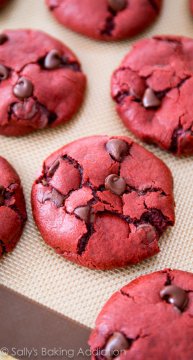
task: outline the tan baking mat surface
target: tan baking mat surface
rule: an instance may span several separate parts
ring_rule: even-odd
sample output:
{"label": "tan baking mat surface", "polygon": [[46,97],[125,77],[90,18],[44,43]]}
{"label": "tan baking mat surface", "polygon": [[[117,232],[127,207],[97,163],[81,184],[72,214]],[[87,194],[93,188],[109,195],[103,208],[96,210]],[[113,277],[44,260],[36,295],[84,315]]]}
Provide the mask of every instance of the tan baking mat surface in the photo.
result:
{"label": "tan baking mat surface", "polygon": [[[175,182],[176,214],[176,226],[165,234],[160,242],[161,251],[159,255],[136,266],[129,267],[124,270],[117,270],[105,272],[88,270],[77,266],[61,258],[45,245],[34,224],[31,213],[30,202],[30,192],[32,183],[41,164],[43,159],[52,152],[66,143],[83,136],[95,134],[126,135],[131,135],[124,127],[114,111],[114,105],[109,96],[109,86],[111,73],[116,68],[134,40],[111,44],[95,42],[70,32],[57,23],[48,11],[43,0],[11,0],[10,6],[0,13],[0,30],[7,28],[30,27],[44,30],[62,40],[76,52],[82,62],[83,68],[88,77],[88,90],[84,105],[78,115],[68,124],[53,130],[38,132],[23,138],[10,138],[0,137],[0,154],[8,159],[15,167],[22,178],[28,209],[28,221],[23,236],[18,245],[11,255],[5,256],[0,262],[0,282],[17,291],[89,326],[93,326],[95,318],[104,303],[114,291],[139,275],[167,267],[173,267],[193,272],[193,158],[179,160],[155,147],[145,146],[165,161],[172,170]],[[188,0],[165,0],[162,14],[157,23],[141,36],[143,37],[155,34],[169,33],[193,36],[193,22],[188,11]],[[17,57],[17,53],[9,55]]]}

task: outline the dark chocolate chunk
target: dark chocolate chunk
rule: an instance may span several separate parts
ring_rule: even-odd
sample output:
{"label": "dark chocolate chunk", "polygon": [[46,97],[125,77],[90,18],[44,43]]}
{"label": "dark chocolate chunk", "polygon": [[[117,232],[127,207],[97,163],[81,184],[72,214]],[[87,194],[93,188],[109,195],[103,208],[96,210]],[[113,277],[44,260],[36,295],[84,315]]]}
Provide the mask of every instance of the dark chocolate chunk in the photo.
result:
{"label": "dark chocolate chunk", "polygon": [[0,81],[3,80],[7,79],[9,75],[9,71],[4,65],[0,64]]}
{"label": "dark chocolate chunk", "polygon": [[108,5],[109,3],[110,8],[116,12],[118,12],[126,8],[127,2],[126,0],[108,0]]}
{"label": "dark chocolate chunk", "polygon": [[88,222],[90,213],[90,206],[86,205],[88,206],[84,206],[78,207],[74,210],[74,214],[80,218],[82,220],[86,222]]}
{"label": "dark chocolate chunk", "polygon": [[107,152],[112,156],[112,158],[119,162],[121,162],[125,156],[127,156],[129,153],[129,145],[125,141],[118,139],[112,139],[107,142],[106,147]]}
{"label": "dark chocolate chunk", "polygon": [[186,292],[186,291],[179,287],[174,285],[168,285],[170,286],[166,286],[161,290],[160,294],[161,298],[172,304],[180,310],[183,311],[186,306],[187,306],[188,302],[188,295]]}
{"label": "dark chocolate chunk", "polygon": [[0,45],[2,45],[8,40],[8,36],[5,34],[0,34]]}
{"label": "dark chocolate chunk", "polygon": [[125,191],[126,187],[126,183],[124,179],[125,178],[119,177],[119,176],[115,174],[110,174],[105,180],[105,188],[113,193],[117,195],[122,195]]}
{"label": "dark chocolate chunk", "polygon": [[31,81],[24,77],[21,77],[18,81],[16,85],[14,87],[13,91],[15,96],[22,99],[30,97],[33,93],[33,86],[31,82]]}
{"label": "dark chocolate chunk", "polygon": [[61,61],[61,57],[58,51],[54,49],[50,51],[47,55],[44,61],[44,67],[47,69],[54,69],[58,68],[61,64],[62,60]]}
{"label": "dark chocolate chunk", "polygon": [[159,107],[161,103],[160,101],[154,92],[151,88],[147,88],[144,94],[142,102],[143,102],[143,106],[146,108],[154,108]]}
{"label": "dark chocolate chunk", "polygon": [[131,344],[122,333],[116,332],[109,338],[109,339],[105,348],[105,358],[109,360],[113,359],[119,356],[124,351],[130,348]]}

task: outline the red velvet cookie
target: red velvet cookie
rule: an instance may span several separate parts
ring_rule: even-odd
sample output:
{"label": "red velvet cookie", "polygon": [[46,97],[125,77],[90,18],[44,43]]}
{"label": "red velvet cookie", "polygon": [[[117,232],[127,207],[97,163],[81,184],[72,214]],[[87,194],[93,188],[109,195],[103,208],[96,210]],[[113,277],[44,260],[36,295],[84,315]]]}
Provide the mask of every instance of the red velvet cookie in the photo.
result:
{"label": "red velvet cookie", "polygon": [[183,37],[161,36],[155,36],[155,37],[137,42],[130,53],[125,57],[120,66],[114,73],[112,79],[112,96],[116,103],[118,113],[127,127],[136,135],[144,141],[156,144],[162,148],[171,152],[176,155],[189,155],[193,154],[193,130],[192,101],[191,97],[193,85],[193,39]]}
{"label": "red velvet cookie", "polygon": [[159,252],[158,240],[167,227],[174,224],[173,180],[170,171],[162,161],[127,137],[92,136],[87,138],[80,139],[65,146],[46,159],[40,174],[33,186],[32,193],[32,204],[35,221],[46,243],[55,249],[57,253],[72,261],[84,266],[95,269],[107,269],[124,266],[138,262]]}
{"label": "red velvet cookie", "polygon": [[0,257],[5,253],[12,251],[15,245],[18,241],[22,233],[23,229],[26,219],[26,213],[25,202],[22,189],[20,180],[16,172],[12,167],[4,158],[0,157]]}
{"label": "red velvet cookie", "polygon": [[[26,134],[38,129],[49,127],[54,127],[69,120],[78,110],[83,100],[86,81],[85,77],[81,70],[79,62],[73,53],[59,41],[42,32],[33,30],[9,30],[0,35],[0,134],[11,136],[17,136]],[[12,56],[9,54],[17,54],[17,56]]]}
{"label": "red velvet cookie", "polygon": [[96,323],[96,327],[92,334],[89,342],[93,353],[92,360],[109,360],[113,359],[128,360],[189,360],[193,360],[193,274],[177,270],[171,270],[167,269],[137,278],[112,296],[102,310],[97,319]]}
{"label": "red velvet cookie", "polygon": [[57,19],[61,23],[74,31],[95,39],[109,41],[122,39],[130,37],[142,31],[156,19],[159,14],[163,0],[84,0],[45,0],[50,10]]}

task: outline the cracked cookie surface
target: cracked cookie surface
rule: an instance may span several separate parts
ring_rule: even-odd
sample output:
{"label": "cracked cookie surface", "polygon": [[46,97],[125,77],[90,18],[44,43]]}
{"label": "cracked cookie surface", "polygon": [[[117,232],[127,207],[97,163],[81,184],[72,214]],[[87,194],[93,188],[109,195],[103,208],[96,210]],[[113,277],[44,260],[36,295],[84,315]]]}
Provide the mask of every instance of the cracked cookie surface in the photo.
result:
{"label": "cracked cookie surface", "polygon": [[183,37],[165,36],[155,36],[155,37],[137,42],[129,54],[125,57],[120,66],[114,73],[112,77],[111,88],[112,96],[116,104],[117,111],[126,126],[137,136],[144,141],[155,144],[177,156],[193,154],[193,130],[192,107],[191,97],[193,82],[193,62],[192,58],[193,46],[193,39]]}
{"label": "cracked cookie surface", "polygon": [[58,20],[62,24],[74,31],[95,39],[109,41],[127,38],[133,36],[143,30],[155,20],[159,14],[163,0],[91,0],[46,0],[46,3],[53,14]]}
{"label": "cracked cookie surface", "polygon": [[50,156],[43,164],[41,172],[32,189],[32,205],[35,221],[46,243],[53,247],[57,253],[72,261],[84,266],[95,269],[107,269],[124,266],[138,262],[159,252],[158,240],[167,227],[174,224],[174,214],[173,181],[170,171],[162,161],[127,137],[92,136],[87,138],[80,139],[65,146]]}
{"label": "cracked cookie surface", "polygon": [[16,172],[12,167],[4,158],[0,157],[0,257],[6,253],[11,252],[18,241],[22,233],[25,222],[27,217],[26,213],[25,202],[20,180]]}
{"label": "cracked cookie surface", "polygon": [[135,359],[140,360],[150,359],[163,360],[168,359],[172,360],[181,359],[192,360],[193,356],[193,345],[192,341],[193,327],[193,273],[167,269],[162,271],[139,277],[114,294],[106,304],[99,315],[96,321],[96,327],[92,334],[89,343],[93,353],[92,360],[108,360],[117,358],[123,360]]}
{"label": "cracked cookie surface", "polygon": [[0,34],[0,134],[8,136],[18,136],[27,134],[38,129],[42,129],[46,127],[54,127],[69,120],[78,110],[83,100],[86,83],[86,79],[81,70],[80,63],[73,53],[67,47],[57,40],[42,32],[33,30],[10,30]]}

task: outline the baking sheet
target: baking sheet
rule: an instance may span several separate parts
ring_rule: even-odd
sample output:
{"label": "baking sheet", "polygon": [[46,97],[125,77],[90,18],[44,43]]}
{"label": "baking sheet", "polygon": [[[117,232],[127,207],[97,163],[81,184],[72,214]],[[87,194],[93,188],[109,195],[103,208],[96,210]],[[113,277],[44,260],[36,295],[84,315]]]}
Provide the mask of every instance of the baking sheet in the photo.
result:
{"label": "baking sheet", "polygon": [[[167,163],[174,175],[176,207],[176,224],[174,228],[167,231],[160,241],[161,252],[156,256],[143,262],[136,266],[106,272],[89,270],[78,266],[67,261],[55,254],[43,241],[32,219],[30,200],[31,185],[44,158],[57,149],[67,143],[80,137],[94,134],[129,135],[134,138],[122,124],[115,112],[114,105],[109,94],[111,72],[119,65],[123,57],[136,39],[157,34],[175,34],[193,37],[193,20],[189,13],[188,0],[165,0],[162,14],[156,23],[141,35],[129,41],[110,43],[97,42],[83,37],[63,28],[52,16],[45,5],[44,0],[11,0],[9,5],[0,14],[0,30],[11,28],[34,28],[43,30],[65,42],[79,56],[84,70],[88,77],[88,89],[84,104],[77,116],[69,123],[52,130],[40,131],[22,138],[7,138],[0,135],[0,154],[8,159],[14,166],[21,177],[27,202],[28,220],[23,236],[12,254],[6,256],[0,260],[0,283],[5,285],[90,327],[94,326],[95,319],[102,306],[112,293],[137,276],[167,267],[171,267],[193,272],[193,158],[176,159],[171,155],[152,146],[144,145]],[[17,56],[16,52],[10,56]]]}

